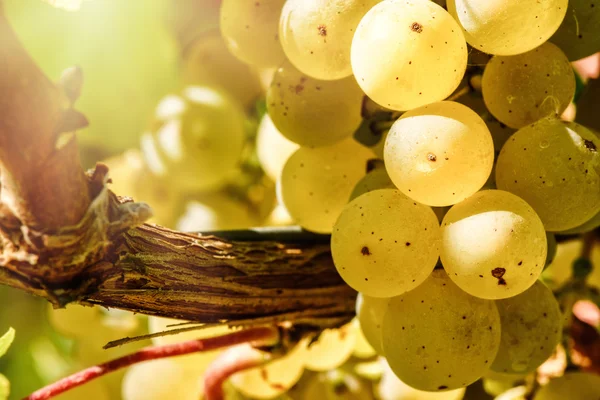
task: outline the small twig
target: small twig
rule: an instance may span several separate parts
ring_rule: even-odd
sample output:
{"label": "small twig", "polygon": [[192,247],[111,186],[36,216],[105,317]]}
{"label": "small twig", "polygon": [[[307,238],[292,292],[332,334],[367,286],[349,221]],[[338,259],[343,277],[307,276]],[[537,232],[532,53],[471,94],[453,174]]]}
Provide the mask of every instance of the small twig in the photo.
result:
{"label": "small twig", "polygon": [[448,101],[455,101],[459,98],[468,93],[472,91],[472,89],[469,85],[465,85],[465,86],[456,91],[445,100]]}
{"label": "small twig", "polygon": [[132,337],[127,337],[112,341],[103,346],[104,350],[117,347],[127,344],[144,340],[151,339],[158,337],[173,335],[185,332],[193,331],[197,331],[222,325],[224,324],[206,324],[198,325],[196,322],[196,326],[186,327],[174,329],[167,330],[150,334],[140,335]]}
{"label": "small twig", "polygon": [[212,338],[194,340],[173,344],[147,348],[93,367],[88,368],[66,377],[39,390],[24,398],[23,400],[46,400],[109,373],[141,362],[189,354],[197,352],[203,352],[232,346],[243,343],[258,342],[269,345],[279,340],[279,330],[274,327],[258,327]]}

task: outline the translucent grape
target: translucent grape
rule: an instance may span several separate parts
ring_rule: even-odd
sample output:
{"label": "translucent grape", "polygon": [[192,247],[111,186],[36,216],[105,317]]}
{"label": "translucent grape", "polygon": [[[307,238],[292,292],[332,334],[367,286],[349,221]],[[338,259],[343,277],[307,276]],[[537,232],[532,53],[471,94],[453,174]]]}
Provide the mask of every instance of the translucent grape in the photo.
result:
{"label": "translucent grape", "polygon": [[469,108],[459,103],[445,101],[431,104],[404,113],[401,118],[394,123],[386,139],[384,154],[386,168],[390,177],[398,189],[411,198],[421,203],[433,206],[446,206],[458,203],[475,193],[484,185],[490,174],[494,159],[493,141],[489,131],[483,120]]}
{"label": "translucent grape", "polygon": [[372,153],[351,139],[347,139],[331,146],[316,148],[301,147],[289,158],[282,172],[280,183],[280,189],[281,197],[286,208],[297,224],[309,230],[324,233],[331,232],[335,221],[346,204],[352,190],[360,178],[365,175],[366,163],[368,159],[372,157]]}
{"label": "translucent grape", "polygon": [[331,236],[331,250],[335,266],[341,276],[348,285],[367,296],[378,297],[393,297],[413,289],[424,281],[434,268],[439,256],[440,236],[439,222],[431,208],[415,202],[394,189],[381,189],[364,194],[347,205],[336,222]]}
{"label": "translucent grape", "polygon": [[[548,267],[544,270],[542,275],[544,281],[551,289],[556,290],[563,286],[571,276],[573,268],[573,263],[581,256],[583,248],[583,242],[580,240],[573,240],[557,244],[556,255]],[[590,260],[594,267],[586,281],[589,286],[600,288],[600,268],[596,267],[600,264],[600,246],[594,246],[591,251]]]}
{"label": "translucent grape", "polygon": [[337,368],[345,362],[351,355],[354,349],[356,342],[356,332],[357,326],[351,323],[345,325],[338,329],[328,329],[322,332],[317,341],[310,344],[306,351],[306,358],[305,367],[310,370],[317,371],[326,371]]}
{"label": "translucent grape", "polygon": [[304,146],[320,146],[329,145],[351,136],[361,123],[361,110],[363,94],[353,78],[349,78],[332,81],[322,81],[306,76],[295,68],[290,63],[286,63],[276,71],[268,91],[266,101],[269,114],[275,126],[287,139]]}
{"label": "translucent grape", "polygon": [[204,190],[222,186],[229,177],[236,171],[245,143],[245,116],[242,109],[234,100],[223,93],[206,87],[187,87],[183,93],[183,97],[167,96],[159,105],[157,111],[159,126],[154,132],[147,132],[142,136],[141,147],[148,166],[154,174],[160,177],[168,174],[170,182],[183,190]]}
{"label": "translucent grape", "polygon": [[220,29],[229,50],[241,60],[249,64],[261,66],[278,66],[285,58],[279,39],[279,22],[282,8],[286,0],[267,0],[253,1],[223,0],[220,11]]}
{"label": "translucent grape", "polygon": [[332,80],[348,77],[352,74],[352,68],[350,64],[350,49],[354,33],[359,22],[366,12],[381,0],[287,0],[282,12],[280,27],[280,36],[284,51],[292,63],[302,72],[317,79]]}
{"label": "translucent grape", "polygon": [[533,371],[552,355],[561,338],[562,326],[562,316],[558,304],[551,290],[546,287],[542,282],[538,281],[524,292],[508,299],[498,300],[496,304],[501,318],[501,339],[499,351],[491,366],[492,371],[503,373],[525,374]]}
{"label": "translucent grape", "polygon": [[[257,367],[234,374],[230,379],[233,386],[246,396],[258,399],[271,399],[284,393],[295,384],[300,378],[304,370],[304,363],[306,360],[306,344],[300,343],[286,355],[280,358],[275,359],[262,366]],[[260,350],[253,350],[258,354]]]}
{"label": "translucent grape", "polygon": [[593,54],[600,51],[600,35],[598,35],[598,28],[600,25],[600,1],[596,0],[569,0],[567,13],[559,28],[549,40],[560,47],[571,61],[575,61]]}
{"label": "translucent grape", "polygon": [[527,400],[528,387],[524,386],[518,386],[511,389],[496,397],[494,400]]}
{"label": "translucent grape", "polygon": [[510,193],[498,190],[484,190],[451,208],[442,222],[442,238],[441,259],[445,269],[452,280],[462,289],[474,296],[489,299],[498,299],[510,297],[521,293],[534,284],[544,267],[547,249],[546,234],[541,221],[534,211],[525,201]]}
{"label": "translucent grape", "polygon": [[381,326],[386,309],[390,299],[388,298],[379,298],[366,296],[360,293],[359,292],[356,303],[356,314],[362,332],[369,343],[379,355],[383,354],[383,350],[381,340]]}
{"label": "translucent grape", "polygon": [[532,400],[562,400],[566,399],[573,400],[588,400],[595,399],[600,397],[600,376],[596,374],[588,372],[570,372],[558,378],[553,379],[547,384],[539,389]]}
{"label": "translucent grape", "polygon": [[448,10],[461,25],[467,42],[476,49],[486,53],[498,55],[513,55],[526,52],[539,46],[552,36],[561,23],[566,13],[568,0],[447,0]]}
{"label": "translucent grape", "polygon": [[360,22],[353,39],[351,53],[352,69],[357,81],[365,93],[374,101],[393,110],[408,110],[442,100],[451,94],[460,82],[466,69],[467,57],[467,47],[459,26],[443,8],[428,0],[385,0],[373,7]]}
{"label": "translucent grape", "polygon": [[269,114],[265,114],[260,122],[257,133],[256,144],[256,151],[258,159],[266,174],[274,181],[278,179],[288,158],[297,150],[299,146],[289,140],[281,134],[274,125]]}
{"label": "translucent grape", "polygon": [[521,129],[509,139],[500,153],[496,167],[496,182],[498,188],[514,193],[529,203],[540,217],[544,224],[546,230],[554,232],[573,228],[587,221],[600,211],[600,154],[597,149],[600,148],[600,138],[584,127],[575,123],[551,119],[544,119]]}
{"label": "translucent grape", "polygon": [[129,368],[123,380],[122,395],[124,400],[162,400],[168,398],[184,400],[197,400],[202,395],[202,388],[199,382],[200,377],[191,375],[182,364],[175,359],[160,359],[137,364]]}
{"label": "translucent grape", "polygon": [[483,96],[486,105],[489,110],[499,121],[513,128],[520,128],[547,116],[560,116],[571,102],[575,92],[575,80],[572,66],[562,51],[554,44],[548,42],[526,53],[513,56],[494,56],[485,67],[482,84]]}
{"label": "translucent grape", "polygon": [[395,188],[394,184],[389,177],[385,168],[376,168],[368,173],[356,184],[350,197],[350,201],[354,200],[361,195],[378,189],[391,189]]}
{"label": "translucent grape", "polygon": [[482,380],[483,388],[485,392],[492,396],[497,396],[516,386],[516,384],[524,380],[525,375],[511,374],[503,374],[494,372],[490,370],[483,376]]}
{"label": "translucent grape", "polygon": [[360,380],[355,376],[339,369],[325,372],[313,376],[305,386],[307,386],[302,397],[296,397],[290,393],[290,399],[319,400],[372,400],[373,398],[369,381]]}
{"label": "translucent grape", "polygon": [[373,357],[377,354],[375,350],[371,345],[361,329],[360,324],[356,318],[352,321],[353,327],[356,333],[356,336],[354,348],[352,354],[355,357],[365,359]]}
{"label": "translucent grape", "polygon": [[421,285],[412,291],[391,299],[384,316],[382,328],[382,339],[384,354],[392,370],[405,383],[417,389],[427,391],[443,391],[464,387],[478,379],[485,373],[496,355],[500,341],[500,318],[494,302],[471,296],[463,291],[452,282],[443,270],[434,270],[428,279]]}
{"label": "translucent grape", "polygon": [[236,200],[229,196],[219,193],[201,196],[198,201],[192,201],[188,203],[184,212],[179,219],[176,225],[176,229],[186,232],[198,232],[216,230],[241,229],[246,229],[258,225],[258,219],[251,213],[248,205]]}
{"label": "translucent grape", "polygon": [[56,330],[65,335],[77,338],[88,336],[90,326],[97,326],[100,324],[101,316],[98,307],[83,307],[78,305],[74,305],[59,309],[49,308],[48,316],[52,325]]}

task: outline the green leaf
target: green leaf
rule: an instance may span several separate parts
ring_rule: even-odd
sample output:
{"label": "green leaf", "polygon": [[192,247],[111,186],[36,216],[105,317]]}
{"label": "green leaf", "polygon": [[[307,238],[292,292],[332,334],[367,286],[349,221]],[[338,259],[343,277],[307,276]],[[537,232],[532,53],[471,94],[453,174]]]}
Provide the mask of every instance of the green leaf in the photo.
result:
{"label": "green leaf", "polygon": [[7,400],[10,392],[10,383],[9,381],[4,375],[0,374],[0,400]]}
{"label": "green leaf", "polygon": [[14,339],[15,335],[15,331],[12,327],[1,337],[0,338],[0,357],[1,357],[5,354],[12,343]]}

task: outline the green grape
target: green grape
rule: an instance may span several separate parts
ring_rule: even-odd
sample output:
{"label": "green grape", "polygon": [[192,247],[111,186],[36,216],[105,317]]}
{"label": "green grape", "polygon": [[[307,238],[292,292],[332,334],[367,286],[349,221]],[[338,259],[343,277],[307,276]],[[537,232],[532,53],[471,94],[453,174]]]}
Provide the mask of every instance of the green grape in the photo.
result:
{"label": "green grape", "polygon": [[220,12],[220,28],[223,36],[231,53],[241,60],[249,64],[261,66],[278,66],[285,58],[279,38],[279,22],[281,13],[285,0],[267,0],[253,1],[223,0]]}
{"label": "green grape", "polygon": [[394,184],[389,177],[385,168],[376,168],[368,173],[356,184],[350,197],[350,201],[354,200],[363,194],[370,192],[374,190],[383,189],[391,189],[395,188]]}
{"label": "green grape", "polygon": [[198,199],[200,201],[190,201],[187,205],[185,212],[180,218],[176,225],[176,229],[185,232],[196,232],[220,230],[241,229],[247,229],[258,224],[257,218],[252,215],[248,206],[226,195],[219,193],[209,194]]}
{"label": "green grape", "polygon": [[251,67],[239,60],[229,51],[223,38],[217,29],[201,36],[192,43],[184,56],[182,71],[182,78],[185,84],[192,85],[209,86],[221,89],[246,107],[252,107],[263,91],[258,73]]}
{"label": "green grape", "polygon": [[323,331],[315,342],[311,343],[306,350],[305,359],[305,366],[308,370],[317,371],[328,371],[339,367],[350,358],[354,349],[356,342],[356,334],[357,326],[351,323],[349,323],[337,329],[328,329]]}
{"label": "green grape", "polygon": [[469,108],[459,103],[445,101],[427,105],[405,113],[392,126],[386,140],[384,154],[386,168],[390,177],[398,189],[414,200],[432,206],[446,206],[458,203],[475,193],[484,185],[490,174],[494,159],[493,141],[489,131],[483,120]]}
{"label": "green grape", "polygon": [[570,372],[558,378],[553,379],[547,384],[539,389],[532,400],[562,400],[566,399],[573,400],[590,400],[600,398],[600,376],[596,374],[588,372]]}
{"label": "green grape", "polygon": [[413,289],[424,281],[434,268],[439,256],[440,238],[439,222],[431,208],[415,202],[394,189],[380,189],[362,195],[347,205],[336,222],[331,236],[331,251],[335,266],[343,280],[355,290],[372,297],[393,297]]}
{"label": "green grape", "polygon": [[558,244],[556,239],[556,235],[552,233],[548,232],[546,233],[547,241],[547,252],[545,264],[545,268],[552,263],[557,253]]}
{"label": "green grape", "polygon": [[497,396],[501,394],[514,387],[516,383],[523,381],[526,375],[516,374],[498,373],[490,370],[482,377],[482,382],[484,391],[492,396]]}
{"label": "green grape", "polygon": [[547,42],[532,50],[522,54],[511,56],[494,56],[485,67],[482,84],[483,98],[488,109],[499,121],[513,128],[520,128],[547,116],[560,116],[571,102],[575,92],[575,78],[571,64],[562,51],[554,44]]}
{"label": "green grape", "polygon": [[[361,381],[351,374],[345,373],[339,370],[334,370],[321,373],[313,377],[308,383],[304,393],[303,400],[372,400],[373,398],[370,389],[370,382]],[[297,398],[292,396],[293,400]]]}
{"label": "green grape", "polygon": [[300,147],[282,135],[275,126],[270,118],[269,114],[265,114],[262,119],[259,125],[256,140],[256,151],[259,161],[265,172],[273,181],[277,181],[280,176],[287,159]]}
{"label": "green grape", "polygon": [[375,392],[378,400],[462,400],[466,390],[465,388],[460,388],[443,392],[431,392],[418,390],[406,384],[399,379],[390,368],[384,358],[380,358],[383,369],[382,379],[378,383],[375,388]]}
{"label": "green grape", "polygon": [[527,400],[528,388],[525,386],[518,386],[508,390],[502,394],[494,398],[494,400]]}
{"label": "green grape", "polygon": [[188,49],[191,43],[207,32],[218,29],[220,12],[221,0],[169,0],[164,19],[171,34],[178,42],[180,49]]}
{"label": "green grape", "polygon": [[355,357],[363,359],[367,359],[375,356],[377,353],[368,340],[362,330],[359,322],[356,318],[352,320],[353,328],[356,332],[356,336],[354,348],[352,354]]}
{"label": "green grape", "polygon": [[597,214],[586,222],[574,228],[569,229],[560,232],[560,234],[569,235],[574,234],[578,234],[587,233],[599,227],[600,227],[600,211]]}
{"label": "green grape", "polygon": [[467,47],[459,26],[443,8],[428,0],[385,0],[376,5],[363,17],[357,29],[352,42],[351,57],[353,73],[364,92],[373,100],[381,105],[394,110],[408,110],[442,100],[451,94],[459,84],[465,72],[467,60]]}
{"label": "green grape", "polygon": [[600,25],[600,1],[596,0],[569,0],[568,7],[566,15],[559,28],[549,40],[560,47],[571,61],[579,60],[600,51],[600,35],[598,35],[598,28]]}
{"label": "green grape", "polygon": [[[576,260],[581,257],[584,243],[580,240],[572,240],[557,244],[556,255],[548,267],[544,271],[542,275],[543,280],[551,289],[556,290],[563,286],[572,275],[573,265]],[[590,286],[600,288],[600,246],[595,246],[591,249],[590,260],[594,267],[586,279],[586,283]]]}
{"label": "green grape", "polygon": [[354,33],[359,22],[366,12],[381,0],[287,0],[282,12],[279,31],[281,43],[288,58],[303,73],[314,78],[325,80],[334,80],[352,76],[352,68],[350,64],[350,49]]}
{"label": "green grape", "polygon": [[524,292],[508,299],[498,300],[496,304],[500,315],[502,329],[500,347],[497,355],[490,368],[494,372],[517,374],[524,374],[532,372],[552,355],[561,338],[562,327],[561,312],[552,292],[542,282],[538,281]]}
{"label": "green grape", "polygon": [[191,373],[176,357],[172,359],[160,359],[137,364],[129,368],[123,380],[122,393],[123,400],[162,400],[167,399],[190,400],[196,400],[200,398],[202,393],[201,377]]}
{"label": "green grape", "polygon": [[489,299],[500,299],[514,296],[524,291],[536,282],[545,264],[547,248],[546,235],[541,221],[534,211],[525,201],[510,193],[498,190],[483,190],[451,208],[442,222],[442,238],[441,259],[445,269],[452,280],[462,289],[474,296]]}
{"label": "green grape", "polygon": [[443,270],[434,270],[428,279],[416,289],[397,297],[391,299],[384,316],[382,327],[383,352],[391,368],[400,380],[417,389],[427,391],[442,391],[465,387],[480,378],[488,369],[496,355],[500,341],[500,318],[494,302],[471,296],[463,291],[451,281]]}
{"label": "green grape", "polygon": [[301,147],[289,158],[282,172],[279,186],[282,201],[289,213],[299,225],[314,232],[325,233],[331,232],[336,219],[342,211],[355,185],[365,174],[366,161],[372,157],[372,153],[351,139],[347,139],[331,146],[315,148]]}
{"label": "green grape", "polygon": [[476,49],[486,53],[498,55],[513,55],[526,52],[539,46],[552,36],[561,23],[566,13],[568,0],[447,0],[448,10],[461,25],[467,42]]}
{"label": "green grape", "polygon": [[[280,358],[275,359],[262,366],[252,368],[235,374],[229,379],[234,387],[246,396],[258,399],[271,399],[284,393],[298,382],[304,370],[304,363],[306,360],[306,343],[300,343],[287,354]],[[258,350],[252,349],[257,357],[269,357]]]}
{"label": "green grape", "polygon": [[540,217],[544,224],[546,230],[553,232],[571,229],[587,221],[600,211],[600,154],[597,149],[600,148],[600,138],[584,127],[575,123],[551,119],[544,119],[521,129],[510,138],[501,151],[496,166],[496,182],[499,189],[514,193],[529,203]]}
{"label": "green grape", "polygon": [[356,314],[362,332],[369,343],[379,355],[383,354],[383,350],[381,340],[381,326],[386,309],[390,299],[386,298],[369,297],[359,292],[356,303]]}
{"label": "green grape", "polygon": [[349,78],[332,81],[323,81],[308,77],[287,62],[276,71],[271,84],[268,90],[266,99],[268,112],[275,126],[287,139],[304,146],[322,146],[329,145],[351,136],[361,123],[361,112],[363,93],[353,78]]}
{"label": "green grape", "polygon": [[154,174],[160,177],[168,176],[170,183],[184,191],[213,189],[220,187],[236,172],[245,144],[245,116],[239,104],[222,92],[205,87],[188,87],[183,92],[182,97],[168,96],[160,103],[157,110],[158,128],[152,132],[147,132],[142,136],[141,145],[147,165]]}

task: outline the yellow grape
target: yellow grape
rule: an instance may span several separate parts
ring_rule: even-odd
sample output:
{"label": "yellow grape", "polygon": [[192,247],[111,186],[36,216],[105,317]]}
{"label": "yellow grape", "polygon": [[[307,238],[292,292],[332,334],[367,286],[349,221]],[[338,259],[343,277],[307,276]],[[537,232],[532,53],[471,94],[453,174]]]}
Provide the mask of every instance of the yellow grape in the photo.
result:
{"label": "yellow grape", "polygon": [[387,172],[398,189],[411,198],[421,203],[433,206],[446,206],[458,203],[475,193],[484,185],[490,174],[494,159],[493,141],[485,122],[473,111],[460,103],[444,101],[431,104],[406,112],[394,124],[390,130],[385,143],[384,156]]}
{"label": "yellow grape", "polygon": [[342,365],[351,355],[354,349],[356,342],[356,331],[358,327],[355,324],[349,323],[337,329],[328,329],[323,331],[315,342],[311,343],[306,350],[305,357],[305,367],[310,370],[315,371],[326,371],[334,369]]}
{"label": "yellow grape", "polygon": [[348,77],[353,73],[350,63],[350,49],[353,36],[359,22],[366,12],[381,0],[287,0],[282,12],[280,26],[280,37],[283,48],[288,58],[300,71],[314,78],[325,80],[333,80]]}
{"label": "yellow grape", "polygon": [[359,293],[357,297],[356,306],[356,317],[360,324],[360,328],[366,339],[373,348],[380,356],[383,352],[381,337],[381,327],[386,309],[390,299],[386,298],[369,297],[361,293]]}
{"label": "yellow grape", "polygon": [[571,61],[579,60],[600,51],[600,36],[597,29],[600,25],[600,0],[569,0],[567,13],[559,28],[549,40],[560,47]]}
{"label": "yellow grape", "polygon": [[260,122],[257,133],[256,144],[256,150],[258,159],[266,174],[274,181],[278,179],[288,158],[297,150],[299,146],[289,140],[279,132],[270,118],[269,114],[265,114]]}
{"label": "yellow grape", "polygon": [[527,400],[528,388],[525,386],[518,386],[508,390],[500,395],[494,398],[494,400]]}
{"label": "yellow grape", "polygon": [[286,0],[266,0],[254,1],[222,0],[220,12],[220,26],[221,32],[231,53],[246,63],[259,66],[278,66],[285,58],[279,39],[279,22],[282,8]]}
{"label": "yellow grape", "polygon": [[501,341],[497,356],[490,367],[492,371],[513,374],[524,374],[532,372],[552,355],[561,338],[562,328],[562,316],[559,306],[551,290],[544,285],[541,281],[537,281],[534,285],[519,295],[506,299],[496,301],[501,321]]}
{"label": "yellow grape", "polygon": [[355,318],[352,322],[354,331],[356,332],[356,338],[354,348],[352,354],[353,356],[364,359],[371,358],[377,354],[375,350],[371,345],[361,329],[359,321]]}
{"label": "yellow grape", "polygon": [[281,174],[280,187],[281,198],[286,208],[297,224],[309,230],[321,233],[329,233],[333,228],[334,223],[344,207],[355,185],[365,173],[367,160],[373,156],[371,152],[350,138],[330,146],[315,148],[301,147],[289,158]]}
{"label": "yellow grape", "polygon": [[311,78],[299,71],[287,61],[276,71],[271,84],[267,92],[266,102],[269,115],[277,129],[288,139],[303,146],[323,146],[332,144],[352,135],[362,121],[361,112],[363,93],[352,77],[333,81],[324,81]]}
{"label": "yellow grape", "polygon": [[413,289],[424,281],[434,268],[439,256],[440,236],[439,222],[431,208],[415,202],[394,189],[380,189],[362,195],[347,205],[336,222],[331,236],[331,250],[335,266],[344,281],[355,290],[372,297],[393,297]]}
{"label": "yellow grape", "polygon": [[547,384],[539,389],[532,400],[590,400],[600,398],[600,375],[589,372],[570,372],[558,378],[553,379]]}
{"label": "yellow grape", "polygon": [[540,217],[546,230],[553,232],[567,230],[583,224],[597,214],[600,209],[600,138],[592,132],[579,124],[553,119],[543,119],[516,132],[505,144],[498,158],[496,166],[496,182],[499,189],[514,193],[529,203]]}
{"label": "yellow grape", "polygon": [[459,84],[465,72],[467,60],[467,47],[459,26],[445,9],[428,0],[386,0],[377,4],[362,19],[353,38],[351,54],[352,68],[357,81],[365,93],[373,100],[381,105],[394,110],[408,110],[442,100],[450,95]]}
{"label": "yellow grape", "polygon": [[[583,243],[581,240],[572,240],[557,244],[556,254],[554,258],[547,268],[543,271],[542,276],[543,280],[551,289],[556,290],[566,283],[572,274],[573,263],[582,255]],[[590,260],[594,267],[586,281],[589,286],[600,288],[600,267],[595,267],[600,265],[600,246],[595,246],[591,249]]]}
{"label": "yellow grape", "polygon": [[185,211],[180,217],[176,225],[176,229],[186,232],[198,232],[215,230],[246,229],[257,225],[257,218],[250,211],[249,206],[231,197],[221,193],[216,193],[199,197],[197,201],[188,201]]}
{"label": "yellow grape", "polygon": [[513,55],[523,53],[536,48],[550,38],[558,28],[564,18],[567,8],[568,0],[447,0],[448,10],[461,25],[467,42],[476,49],[486,53],[498,55]]}
{"label": "yellow grape", "polygon": [[201,377],[198,375],[194,375],[189,371],[175,358],[171,359],[160,359],[137,364],[129,368],[123,380],[122,392],[123,400],[163,400],[168,398],[182,400],[197,400],[202,395]]}
{"label": "yellow grape", "polygon": [[494,56],[485,67],[482,84],[483,98],[488,109],[499,121],[513,128],[520,128],[547,116],[560,116],[570,103],[575,93],[575,79],[572,66],[562,51],[554,44],[547,42],[532,50],[522,54],[511,56]]}
{"label": "yellow grape", "polygon": [[363,194],[370,192],[374,190],[383,189],[394,189],[395,187],[393,183],[389,177],[385,168],[376,168],[368,173],[356,184],[350,197],[350,202]]}
{"label": "yellow grape", "polygon": [[417,389],[427,391],[444,391],[465,387],[480,378],[488,369],[496,355],[500,341],[500,317],[493,301],[474,297],[463,291],[451,281],[443,270],[434,270],[428,279],[414,290],[391,299],[384,316],[382,328],[383,352],[393,372],[405,383]]}
{"label": "yellow grape", "polygon": [[543,225],[533,209],[522,199],[508,192],[497,190],[483,190],[451,208],[442,221],[442,240],[441,259],[445,269],[452,280],[462,289],[474,296],[489,299],[500,299],[514,296],[523,292],[536,282],[545,264],[547,249],[547,240]]}

